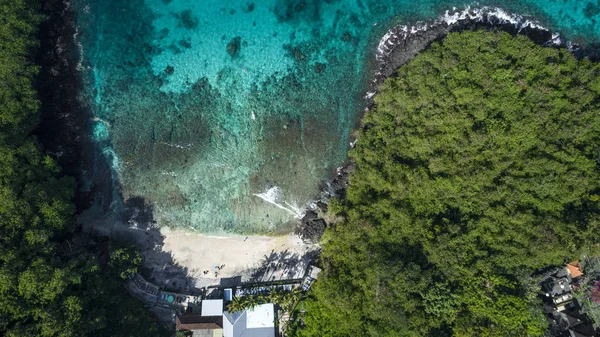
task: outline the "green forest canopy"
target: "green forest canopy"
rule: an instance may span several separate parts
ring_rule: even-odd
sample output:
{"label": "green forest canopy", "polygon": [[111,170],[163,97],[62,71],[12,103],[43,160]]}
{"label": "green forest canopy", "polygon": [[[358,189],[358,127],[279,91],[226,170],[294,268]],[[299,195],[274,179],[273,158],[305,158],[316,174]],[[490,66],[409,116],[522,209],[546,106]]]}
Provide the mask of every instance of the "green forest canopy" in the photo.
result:
{"label": "green forest canopy", "polygon": [[538,284],[530,275],[544,266],[562,264],[599,241],[600,151],[600,66],[587,60],[576,60],[567,50],[537,46],[523,35],[512,36],[504,32],[467,31],[448,35],[399,69],[397,77],[386,79],[375,99],[376,105],[364,118],[356,148],[350,153],[358,168],[352,178],[346,202],[333,211],[343,214],[346,220],[327,230],[323,240],[324,277],[317,282],[306,305],[305,328],[296,333],[301,336],[542,336],[546,325],[537,296]]}
{"label": "green forest canopy", "polygon": [[33,85],[38,69],[31,61],[37,48],[36,29],[42,18],[38,13],[39,3],[33,0],[0,0],[0,111],[0,335],[17,337],[28,336],[159,336],[161,331],[142,304],[123,293],[122,278],[135,270],[141,259],[137,251],[129,248],[114,247],[105,262],[101,263],[97,255],[76,244],[73,237],[74,224],[72,199],[75,187],[74,180],[61,174],[56,162],[44,154],[31,134],[39,118],[39,102]]}

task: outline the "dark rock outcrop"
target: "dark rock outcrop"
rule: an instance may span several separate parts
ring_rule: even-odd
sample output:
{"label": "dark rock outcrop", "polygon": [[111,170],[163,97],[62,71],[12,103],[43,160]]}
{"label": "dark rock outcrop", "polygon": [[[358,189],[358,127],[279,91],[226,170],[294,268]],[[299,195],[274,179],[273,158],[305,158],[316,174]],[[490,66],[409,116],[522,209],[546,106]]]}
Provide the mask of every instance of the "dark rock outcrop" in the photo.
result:
{"label": "dark rock outcrop", "polygon": [[297,227],[295,232],[303,241],[303,242],[311,244],[318,243],[320,239],[323,235],[327,227],[327,224],[324,219],[320,218],[316,218],[316,212],[315,214],[315,218],[306,219],[308,218],[303,218],[299,227]]}
{"label": "dark rock outcrop", "polygon": [[[507,13],[502,9],[490,7],[484,7],[479,9],[468,9],[451,14],[456,16],[456,20],[447,20],[443,17],[425,22],[419,22],[412,26],[398,25],[389,30],[380,42],[376,56],[379,66],[369,88],[369,93],[367,97],[369,109],[373,104],[372,98],[380,84],[388,77],[396,73],[397,69],[411,60],[432,43],[440,40],[450,33],[468,30],[486,29],[492,31],[504,31],[514,35],[519,34],[526,35],[536,43],[541,45],[557,47],[566,45],[570,47],[569,43],[565,44],[560,40],[560,36],[540,26],[535,24],[521,16]],[[446,12],[446,18],[450,15]]]}
{"label": "dark rock outcrop", "polygon": [[235,58],[239,56],[241,49],[242,44],[241,41],[241,37],[237,36],[232,39],[227,45],[227,53],[233,58]]}
{"label": "dark rock outcrop", "polygon": [[318,62],[317,61],[314,65],[314,69],[316,73],[322,73],[326,68],[327,67],[326,64]]}

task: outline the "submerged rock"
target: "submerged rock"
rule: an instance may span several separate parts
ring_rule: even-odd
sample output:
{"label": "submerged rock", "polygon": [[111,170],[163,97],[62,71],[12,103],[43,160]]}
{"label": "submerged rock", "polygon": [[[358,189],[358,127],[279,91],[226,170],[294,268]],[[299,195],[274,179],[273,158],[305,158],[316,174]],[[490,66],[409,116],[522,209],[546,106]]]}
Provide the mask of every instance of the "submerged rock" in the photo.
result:
{"label": "submerged rock", "polygon": [[301,62],[299,61],[304,61],[306,58],[306,56],[300,47],[291,45],[287,44],[289,45],[284,45],[283,47],[287,52],[287,56],[292,58],[296,61]]}
{"label": "submerged rock", "polygon": [[243,11],[247,13],[249,13],[253,11],[254,11],[255,7],[255,3],[253,2],[249,3],[246,3],[248,4],[244,7]]}
{"label": "submerged rock", "polygon": [[172,75],[174,72],[174,67],[169,65],[169,66],[166,67],[164,71],[167,75]]}
{"label": "submerged rock", "polygon": [[181,25],[187,29],[194,29],[198,27],[199,23],[199,19],[195,16],[192,15],[192,11],[190,10],[184,10],[184,11],[180,13],[180,21]]}
{"label": "submerged rock", "polygon": [[238,57],[241,49],[241,37],[237,36],[232,39],[227,45],[227,53],[233,58],[234,58]]}
{"label": "submerged rock", "polygon": [[159,39],[163,39],[167,37],[170,31],[168,28],[164,28],[160,30],[158,36]]}
{"label": "submerged rock", "polygon": [[318,62],[314,64],[314,69],[316,73],[320,73],[326,70],[326,64]]}
{"label": "submerged rock", "polygon": [[351,34],[347,31],[342,35],[342,41],[346,42],[350,42],[352,39],[352,38]]}
{"label": "submerged rock", "polygon": [[187,49],[191,48],[192,47],[191,40],[189,39],[185,40],[183,40],[179,41],[179,45]]}

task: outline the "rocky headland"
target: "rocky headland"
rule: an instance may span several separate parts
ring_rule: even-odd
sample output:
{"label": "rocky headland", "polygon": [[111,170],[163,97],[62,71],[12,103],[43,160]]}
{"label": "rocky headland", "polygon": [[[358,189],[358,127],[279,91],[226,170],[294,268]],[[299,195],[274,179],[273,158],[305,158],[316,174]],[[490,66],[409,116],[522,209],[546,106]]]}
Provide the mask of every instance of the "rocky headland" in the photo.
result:
{"label": "rocky headland", "polygon": [[[388,30],[378,43],[375,53],[376,69],[370,82],[365,96],[366,102],[365,113],[375,105],[374,99],[379,87],[385,79],[395,74],[398,68],[407,63],[434,42],[442,39],[450,33],[471,30],[483,29],[492,31],[499,30],[515,35],[520,34],[528,36],[531,40],[540,45],[555,48],[567,48],[581,58],[598,59],[598,45],[589,45],[584,48],[561,37],[560,33],[553,32],[530,17],[512,13],[496,7],[485,7],[475,8],[467,7],[461,10],[454,9],[446,11],[443,15],[433,20],[417,22],[410,25],[397,25]],[[307,243],[315,243],[319,241],[330,221],[326,221],[327,205],[329,199],[333,197],[344,199],[351,175],[354,169],[354,164],[349,162],[338,168],[334,178],[326,183],[319,199],[312,204],[310,208],[306,210],[295,232]],[[355,145],[356,140],[352,140],[351,147]]]}

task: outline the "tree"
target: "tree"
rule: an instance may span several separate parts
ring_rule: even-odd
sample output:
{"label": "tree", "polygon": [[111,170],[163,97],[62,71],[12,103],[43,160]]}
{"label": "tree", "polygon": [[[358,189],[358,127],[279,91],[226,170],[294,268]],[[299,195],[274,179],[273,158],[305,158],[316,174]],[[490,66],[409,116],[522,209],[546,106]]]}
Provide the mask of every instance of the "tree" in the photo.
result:
{"label": "tree", "polygon": [[230,312],[242,311],[246,309],[243,297],[238,296],[234,296],[231,301],[227,306],[227,310]]}
{"label": "tree", "polygon": [[110,255],[110,260],[109,264],[112,269],[117,273],[120,278],[124,280],[128,277],[134,274],[138,269],[141,264],[142,260],[141,256],[138,250],[134,247],[130,246],[131,247],[119,248],[112,251]]}

